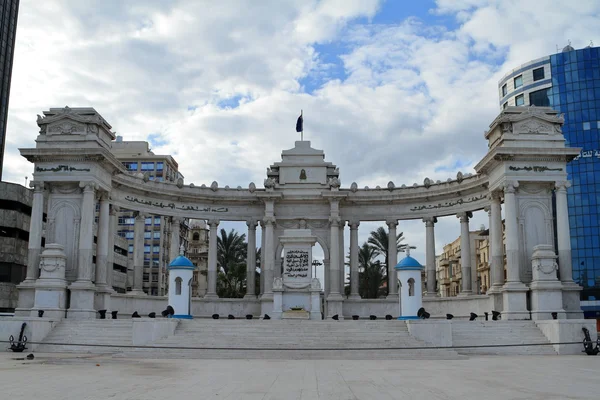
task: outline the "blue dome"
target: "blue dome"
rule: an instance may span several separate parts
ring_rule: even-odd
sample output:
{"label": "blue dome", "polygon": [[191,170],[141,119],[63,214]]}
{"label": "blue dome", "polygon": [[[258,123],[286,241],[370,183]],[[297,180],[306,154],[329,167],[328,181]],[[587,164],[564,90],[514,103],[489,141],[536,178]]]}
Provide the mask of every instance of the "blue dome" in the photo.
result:
{"label": "blue dome", "polygon": [[189,259],[182,255],[179,255],[170,263],[168,268],[169,270],[174,269],[194,269],[196,268],[192,262]]}
{"label": "blue dome", "polygon": [[401,260],[395,267],[396,270],[421,270],[424,268],[423,267],[417,260],[410,256],[407,256]]}

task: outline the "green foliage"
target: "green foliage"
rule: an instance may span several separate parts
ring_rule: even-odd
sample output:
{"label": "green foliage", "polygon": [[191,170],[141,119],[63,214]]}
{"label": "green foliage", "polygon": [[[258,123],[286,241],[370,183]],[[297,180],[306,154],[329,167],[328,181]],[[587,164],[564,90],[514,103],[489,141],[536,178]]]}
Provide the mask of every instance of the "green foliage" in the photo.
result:
{"label": "green foliage", "polygon": [[387,270],[384,265],[382,265],[380,261],[375,259],[377,256],[377,251],[375,247],[365,242],[359,249],[358,255],[359,273],[359,293],[362,298],[378,298],[385,295],[385,289],[381,288],[382,283],[386,281],[387,275]]}
{"label": "green foliage", "polygon": [[246,265],[247,251],[246,234],[238,234],[233,228],[228,234],[224,229],[220,229],[220,234],[217,238],[217,266],[218,270],[217,281],[217,293],[219,297],[230,298],[241,298],[245,295],[246,287]]}

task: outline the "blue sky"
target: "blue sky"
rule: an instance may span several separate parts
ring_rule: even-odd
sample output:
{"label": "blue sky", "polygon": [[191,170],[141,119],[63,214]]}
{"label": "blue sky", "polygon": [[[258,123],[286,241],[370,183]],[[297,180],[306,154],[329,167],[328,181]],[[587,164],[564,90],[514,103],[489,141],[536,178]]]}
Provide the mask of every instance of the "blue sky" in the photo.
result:
{"label": "blue sky", "polygon": [[[197,1],[171,0],[86,1],[72,0],[51,1],[21,0],[9,112],[4,179],[22,183],[33,167],[19,155],[18,148],[32,147],[37,134],[36,115],[51,107],[94,107],[125,140],[148,140],[156,153],[174,155],[187,182],[247,187],[251,181],[261,187],[267,166],[280,160],[281,150],[291,148],[299,138],[294,129],[300,108],[305,112],[305,137],[340,169],[342,185],[383,186],[392,180],[397,186],[423,182],[425,178],[445,180],[461,172],[469,174],[488,149],[482,133],[499,112],[497,83],[503,74],[521,64],[552,53],[570,40],[575,49],[587,46],[590,40],[600,44],[600,3],[596,0],[545,0],[543,8],[535,1],[509,0],[439,0],[433,1],[327,0],[245,0]],[[424,227],[421,221],[401,221],[399,228],[417,248],[412,255],[424,259]],[[457,218],[445,217],[435,226],[438,252],[461,233]],[[364,241],[377,222],[360,226],[359,238]],[[478,212],[471,226],[487,225],[487,215]],[[239,230],[246,231],[245,224],[233,224]]]}

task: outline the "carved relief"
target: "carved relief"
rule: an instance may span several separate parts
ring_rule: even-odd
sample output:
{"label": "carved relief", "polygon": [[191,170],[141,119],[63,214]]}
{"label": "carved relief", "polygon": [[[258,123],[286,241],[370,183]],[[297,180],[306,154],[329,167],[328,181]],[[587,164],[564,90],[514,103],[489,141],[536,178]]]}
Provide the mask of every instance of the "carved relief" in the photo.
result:
{"label": "carved relief", "polygon": [[523,122],[515,122],[514,127],[515,133],[520,134],[554,134],[555,131],[552,124],[535,119],[531,119]]}
{"label": "carved relief", "polygon": [[70,134],[81,133],[85,131],[85,127],[81,124],[77,124],[71,121],[64,121],[59,123],[48,126],[47,131],[49,133],[66,134]]}

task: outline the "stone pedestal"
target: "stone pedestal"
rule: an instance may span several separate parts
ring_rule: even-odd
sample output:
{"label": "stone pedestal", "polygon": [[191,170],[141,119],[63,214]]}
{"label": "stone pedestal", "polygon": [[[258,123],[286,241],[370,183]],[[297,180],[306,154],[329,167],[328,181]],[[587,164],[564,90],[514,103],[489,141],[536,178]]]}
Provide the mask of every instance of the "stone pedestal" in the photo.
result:
{"label": "stone pedestal", "polygon": [[532,282],[530,286],[531,292],[531,316],[533,320],[537,320],[552,319],[551,312],[558,312],[558,319],[564,319],[565,315],[563,307],[562,294],[562,285],[557,277],[558,266],[556,262],[557,257],[553,249],[553,245],[538,245],[533,247],[532,262]]}
{"label": "stone pedestal", "polygon": [[561,282],[562,286],[562,302],[565,313],[567,319],[583,319],[583,312],[581,308],[580,298],[580,294],[582,287],[572,281],[568,282]]}
{"label": "stone pedestal", "polygon": [[275,277],[274,279],[272,291],[273,291],[273,297],[271,317],[273,319],[281,319],[283,312],[283,294],[284,290],[283,285],[282,278]]}
{"label": "stone pedestal", "polygon": [[96,288],[96,291],[94,299],[94,308],[97,310],[111,310],[111,306],[110,301],[111,296],[115,291],[107,285],[103,285]]}
{"label": "stone pedestal", "polygon": [[40,257],[40,276],[35,283],[35,293],[34,304],[31,310],[31,317],[37,317],[39,309],[44,311],[44,317],[55,319],[61,319],[65,317],[66,304],[67,298],[67,282],[65,278],[66,257],[63,246],[59,244],[47,244],[43,252]]}
{"label": "stone pedestal", "polygon": [[18,306],[15,310],[15,316],[28,316],[31,314],[31,310],[34,306],[35,298],[35,280],[28,281],[26,280],[17,285],[18,293]]}
{"label": "stone pedestal", "polygon": [[517,282],[507,282],[503,287],[502,291],[503,299],[502,298],[503,303],[502,320],[523,320],[530,319],[530,313],[527,309],[526,304],[526,296],[528,289],[523,283]]}
{"label": "stone pedestal", "polygon": [[91,319],[96,317],[96,311],[94,308],[94,301],[96,290],[94,284],[90,281],[75,281],[68,287],[71,293],[70,300],[70,306],[68,312],[68,318],[73,319]]}

